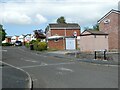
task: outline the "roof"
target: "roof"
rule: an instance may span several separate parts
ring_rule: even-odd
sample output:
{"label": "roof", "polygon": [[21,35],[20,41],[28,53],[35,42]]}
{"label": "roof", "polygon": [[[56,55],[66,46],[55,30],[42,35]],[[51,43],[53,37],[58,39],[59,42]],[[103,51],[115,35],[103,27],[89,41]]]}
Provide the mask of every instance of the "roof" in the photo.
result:
{"label": "roof", "polygon": [[99,20],[98,19],[98,23],[99,23],[109,15],[112,13],[115,13],[120,14],[120,11],[112,9],[113,10],[111,10]]}
{"label": "roof", "polygon": [[12,38],[12,36],[6,36],[6,38]]}
{"label": "roof", "polygon": [[65,37],[63,36],[52,36],[47,38],[50,40],[53,39],[59,39]]}
{"label": "roof", "polygon": [[[101,31],[93,30],[86,30],[82,32],[81,35],[81,36],[94,35],[108,35],[108,34]],[[90,33],[91,34],[84,34],[85,31],[86,33],[86,31]]]}
{"label": "roof", "polygon": [[53,36],[49,37],[46,39],[51,40],[59,39],[68,38],[76,38],[73,36]]}
{"label": "roof", "polygon": [[11,36],[14,37],[20,37],[17,35],[13,35],[15,36]]}
{"label": "roof", "polygon": [[63,28],[72,29],[70,28],[74,29],[72,28],[76,29],[80,29],[80,26],[76,23],[71,23],[59,24],[55,23],[57,24],[49,24],[49,27],[52,28]]}

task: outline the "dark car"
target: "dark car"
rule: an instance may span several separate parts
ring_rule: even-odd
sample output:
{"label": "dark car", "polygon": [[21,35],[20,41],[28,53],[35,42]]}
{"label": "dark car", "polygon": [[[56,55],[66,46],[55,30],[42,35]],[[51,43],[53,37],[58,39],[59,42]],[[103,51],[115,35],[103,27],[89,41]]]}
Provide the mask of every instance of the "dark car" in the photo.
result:
{"label": "dark car", "polygon": [[15,44],[15,46],[22,46],[22,42],[20,41],[16,41]]}

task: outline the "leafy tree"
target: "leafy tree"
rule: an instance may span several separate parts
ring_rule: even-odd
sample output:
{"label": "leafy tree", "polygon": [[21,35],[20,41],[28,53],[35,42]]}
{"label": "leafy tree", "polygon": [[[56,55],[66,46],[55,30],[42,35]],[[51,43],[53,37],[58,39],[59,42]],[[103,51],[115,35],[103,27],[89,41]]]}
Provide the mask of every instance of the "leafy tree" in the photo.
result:
{"label": "leafy tree", "polygon": [[93,30],[95,30],[99,31],[99,25],[97,24],[93,26]]}
{"label": "leafy tree", "polygon": [[5,40],[6,34],[5,30],[3,29],[3,25],[0,24],[0,41],[1,41]]}
{"label": "leafy tree", "polygon": [[34,30],[34,32],[35,38],[40,39],[45,39],[46,37],[42,29],[38,30]]}
{"label": "leafy tree", "polygon": [[89,27],[84,27],[84,30],[91,30],[91,28]]}
{"label": "leafy tree", "polygon": [[94,30],[99,31],[99,26],[100,25],[96,24],[95,25],[94,24],[92,28],[88,27],[84,27],[84,30]]}
{"label": "leafy tree", "polygon": [[67,23],[66,22],[65,18],[62,16],[61,17],[57,19],[57,23],[60,24],[62,23],[63,24]]}
{"label": "leafy tree", "polygon": [[48,25],[45,29],[45,35],[49,29],[49,27]]}

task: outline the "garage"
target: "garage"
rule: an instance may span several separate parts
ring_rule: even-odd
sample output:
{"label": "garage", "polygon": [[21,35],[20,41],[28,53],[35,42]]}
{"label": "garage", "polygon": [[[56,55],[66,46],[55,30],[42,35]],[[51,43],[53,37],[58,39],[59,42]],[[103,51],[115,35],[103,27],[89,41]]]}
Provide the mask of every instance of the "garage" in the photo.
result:
{"label": "garage", "polygon": [[76,43],[75,38],[66,38],[66,50],[75,50],[76,48]]}

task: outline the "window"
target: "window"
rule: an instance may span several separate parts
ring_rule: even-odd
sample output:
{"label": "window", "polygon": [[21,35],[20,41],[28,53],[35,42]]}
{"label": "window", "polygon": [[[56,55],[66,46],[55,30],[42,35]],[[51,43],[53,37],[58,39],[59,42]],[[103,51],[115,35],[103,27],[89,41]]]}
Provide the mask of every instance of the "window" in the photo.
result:
{"label": "window", "polygon": [[58,42],[60,40],[56,39],[55,38],[54,42]]}
{"label": "window", "polygon": [[110,23],[110,19],[105,19],[104,22],[104,24],[109,24]]}

